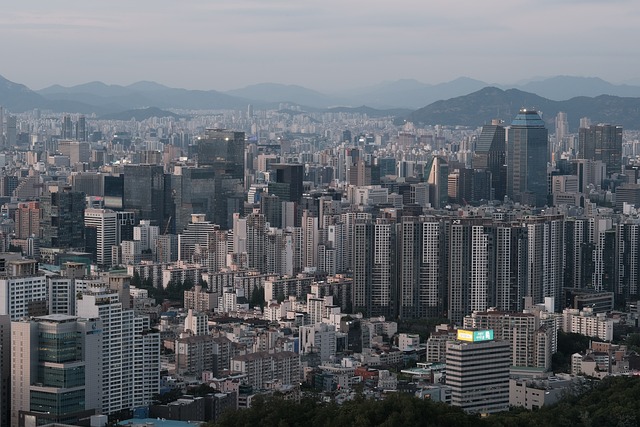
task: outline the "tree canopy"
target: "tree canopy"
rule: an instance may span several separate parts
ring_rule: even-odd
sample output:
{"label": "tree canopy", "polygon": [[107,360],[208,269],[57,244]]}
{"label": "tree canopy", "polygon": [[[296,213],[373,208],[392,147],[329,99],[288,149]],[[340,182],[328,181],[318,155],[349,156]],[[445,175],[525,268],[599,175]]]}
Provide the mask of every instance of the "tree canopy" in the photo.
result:
{"label": "tree canopy", "polygon": [[312,427],[382,426],[386,427],[405,426],[455,426],[500,427],[569,426],[584,427],[607,426],[634,426],[640,424],[640,406],[636,398],[640,393],[640,378],[628,377],[610,377],[600,382],[597,386],[580,396],[567,396],[557,404],[534,411],[519,409],[486,417],[466,414],[458,408],[441,403],[437,403],[400,393],[388,395],[384,400],[366,400],[360,397],[340,405],[333,403],[319,403],[312,398],[304,398],[298,403],[275,397],[254,399],[252,409],[226,412],[217,422],[207,424],[208,427],[234,427],[258,425],[280,427],[293,427],[297,426]]}

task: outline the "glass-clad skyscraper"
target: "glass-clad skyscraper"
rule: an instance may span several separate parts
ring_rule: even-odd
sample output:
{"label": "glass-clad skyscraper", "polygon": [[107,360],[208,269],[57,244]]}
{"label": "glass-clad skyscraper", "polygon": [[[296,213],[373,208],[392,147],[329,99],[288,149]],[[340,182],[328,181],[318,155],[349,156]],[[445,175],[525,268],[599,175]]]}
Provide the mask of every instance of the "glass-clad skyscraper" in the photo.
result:
{"label": "glass-clad skyscraper", "polygon": [[549,161],[548,140],[548,132],[543,121],[536,110],[522,109],[512,122],[508,132],[507,155],[507,195],[514,201],[533,206],[544,206],[547,202],[548,191],[547,174],[547,165]]}

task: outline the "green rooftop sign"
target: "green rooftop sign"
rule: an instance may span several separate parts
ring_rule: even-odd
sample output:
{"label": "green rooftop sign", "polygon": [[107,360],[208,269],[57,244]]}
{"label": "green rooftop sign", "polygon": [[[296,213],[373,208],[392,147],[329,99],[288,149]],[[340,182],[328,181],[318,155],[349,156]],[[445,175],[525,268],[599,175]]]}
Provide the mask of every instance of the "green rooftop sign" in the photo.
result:
{"label": "green rooftop sign", "polygon": [[473,331],[473,341],[475,342],[482,341],[486,341],[493,340],[494,338],[494,331],[492,330],[481,330],[477,331]]}

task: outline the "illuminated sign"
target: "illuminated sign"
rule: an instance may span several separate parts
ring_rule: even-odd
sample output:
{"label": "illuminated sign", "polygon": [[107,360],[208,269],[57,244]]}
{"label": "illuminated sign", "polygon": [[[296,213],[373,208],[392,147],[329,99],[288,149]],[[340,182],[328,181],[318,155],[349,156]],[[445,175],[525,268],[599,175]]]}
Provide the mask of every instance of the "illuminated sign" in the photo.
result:
{"label": "illuminated sign", "polygon": [[494,339],[494,330],[469,330],[459,329],[457,332],[457,339],[460,341],[474,342],[489,341]]}
{"label": "illuminated sign", "polygon": [[463,341],[473,342],[474,335],[474,331],[458,329],[457,334],[457,338],[458,340]]}

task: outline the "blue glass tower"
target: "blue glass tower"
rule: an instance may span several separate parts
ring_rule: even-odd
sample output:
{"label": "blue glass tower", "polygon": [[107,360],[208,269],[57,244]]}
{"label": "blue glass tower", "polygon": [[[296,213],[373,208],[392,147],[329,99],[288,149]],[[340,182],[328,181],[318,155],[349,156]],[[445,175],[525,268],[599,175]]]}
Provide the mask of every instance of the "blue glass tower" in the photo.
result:
{"label": "blue glass tower", "polygon": [[543,121],[536,110],[521,109],[519,113],[514,119],[508,132],[507,155],[507,195],[514,201],[533,206],[543,206],[547,203],[548,193],[547,165],[549,161],[548,140],[548,132]]}

